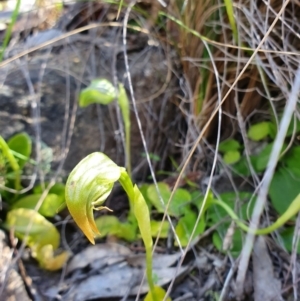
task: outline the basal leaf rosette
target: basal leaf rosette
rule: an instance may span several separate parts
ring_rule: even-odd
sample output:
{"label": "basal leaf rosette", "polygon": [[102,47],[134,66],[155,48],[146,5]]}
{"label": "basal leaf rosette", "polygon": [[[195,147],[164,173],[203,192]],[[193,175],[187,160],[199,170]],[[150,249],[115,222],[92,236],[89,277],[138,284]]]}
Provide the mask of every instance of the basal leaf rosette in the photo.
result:
{"label": "basal leaf rosette", "polygon": [[95,243],[94,238],[99,232],[94,220],[93,211],[108,208],[101,206],[105,201],[111,192],[114,184],[119,179],[123,168],[117,165],[108,157],[102,153],[97,152],[91,154],[78,163],[69,176],[66,185],[66,203],[71,215],[79,227],[87,237],[91,243]]}

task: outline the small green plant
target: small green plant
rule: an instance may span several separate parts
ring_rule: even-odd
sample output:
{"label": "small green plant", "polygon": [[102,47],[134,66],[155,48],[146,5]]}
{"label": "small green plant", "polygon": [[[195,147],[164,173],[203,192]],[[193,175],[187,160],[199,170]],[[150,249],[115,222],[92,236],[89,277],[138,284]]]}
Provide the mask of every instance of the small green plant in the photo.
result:
{"label": "small green plant", "polygon": [[130,140],[130,131],[131,127],[130,120],[130,107],[126,92],[124,87],[120,82],[118,86],[118,92],[111,82],[106,79],[100,78],[98,79],[92,80],[91,84],[86,88],[81,91],[79,98],[79,104],[81,107],[85,107],[91,104],[96,103],[104,105],[107,105],[116,99],[117,99],[122,115],[125,128],[125,144],[126,166],[127,170],[130,176],[131,174],[131,163]]}
{"label": "small green plant", "polygon": [[[196,225],[197,215],[194,208],[200,208],[205,197],[197,191],[191,193],[185,189],[181,188],[176,190],[171,203],[168,209],[168,214],[174,218],[177,222],[175,229],[182,246],[186,246],[189,240],[194,227],[196,228],[193,239],[203,232],[207,226],[214,226],[224,218],[224,223],[217,228],[213,235],[213,241],[218,250],[222,251],[222,238],[233,220],[240,230],[246,232],[253,231],[246,225],[247,215],[247,209],[251,212],[252,208],[248,208],[248,202],[252,195],[246,192],[241,192],[237,195],[234,193],[222,193],[217,200],[212,193],[209,193],[204,214],[198,225]],[[300,193],[273,224],[268,227],[259,229],[253,233],[257,235],[265,235],[270,233],[282,226],[296,214],[300,208]],[[163,207],[159,201],[158,195],[155,189],[154,185],[149,185],[147,189],[143,189],[143,193],[150,204],[154,206],[158,213],[164,213]],[[233,238],[233,244],[232,255],[238,255],[241,249],[243,236],[241,231],[235,231]],[[163,200],[167,204],[171,194],[170,188],[164,183],[158,183],[159,190]],[[155,238],[159,232],[154,229],[159,229],[162,223],[158,221],[151,221],[152,229],[152,234]],[[166,237],[169,230],[168,224],[162,226],[163,230],[160,234],[161,239]],[[235,213],[235,203],[237,196],[242,204]]]}
{"label": "small green plant", "polygon": [[[129,176],[125,169],[115,164],[112,160],[102,153],[98,152],[89,155],[81,161],[78,164],[69,175],[66,185],[66,202],[70,213],[79,227],[93,245],[95,242],[95,238],[99,232],[93,214],[93,210],[98,210],[109,209],[102,205],[111,192],[116,181],[120,183],[129,198],[131,217],[135,216],[138,227],[145,246],[146,254],[146,273],[150,290],[146,298],[146,300],[160,300],[162,288],[155,287],[152,275],[152,247],[153,243],[151,234],[150,217],[148,206],[142,194],[136,185],[133,185]],[[159,294],[159,299],[155,294]]]}
{"label": "small green plant", "polygon": [[[199,204],[203,201],[203,196],[196,192],[191,194],[188,190],[181,188],[176,190],[167,212],[176,222],[175,230],[180,242],[182,246],[186,246],[189,240],[197,219],[197,215],[192,206],[199,208]],[[155,209],[157,213],[163,214],[166,208],[161,204],[160,199],[155,186],[152,184],[146,187],[143,191],[145,197],[148,201]],[[161,182],[158,185],[159,192],[164,203],[166,205],[171,195],[171,191],[169,186],[165,183]],[[205,219],[202,218],[196,228],[194,235],[194,238],[203,232],[206,226]],[[153,238],[157,236],[162,222],[153,220],[151,224],[152,226],[152,232]],[[159,234],[161,239],[167,236],[169,230],[168,223],[164,222],[162,226],[163,231]]]}
{"label": "small green plant", "polygon": [[[7,209],[6,221],[0,225],[7,230],[13,229],[16,236],[25,241],[31,250],[32,257],[36,259],[41,267],[51,271],[60,269],[65,263],[69,256],[69,252],[63,252],[57,256],[53,254],[58,248],[60,241],[60,235],[56,227],[45,217],[52,217],[65,207],[65,198],[64,200],[65,189],[64,185],[58,183],[53,186],[45,197],[40,207],[37,212],[35,209],[41,198],[44,190],[41,185],[35,186],[32,192],[25,196],[18,193],[14,194],[5,190],[0,190],[3,202],[5,202]],[[18,192],[22,190],[21,176],[26,165],[30,160],[32,145],[31,138],[25,133],[19,133],[10,138],[7,142],[0,136],[0,154],[2,186],[7,188],[14,189]]]}
{"label": "small green plant", "polygon": [[[284,143],[281,156],[274,174],[269,190],[269,195],[271,204],[281,217],[286,213],[300,193],[300,146],[293,144],[287,151],[288,143]],[[253,143],[261,142],[264,146],[255,154],[250,154],[249,159],[251,163],[253,170],[256,174],[261,175],[266,169],[273,146],[273,140],[276,135],[276,124],[271,121],[265,121],[251,125],[247,133],[249,140]],[[234,174],[238,175],[247,176],[251,176],[251,170],[245,157],[241,155],[243,148],[241,144],[237,140],[231,139],[220,143],[219,149],[223,156],[224,162],[232,166]],[[288,250],[290,250],[290,234],[294,231],[294,227],[290,226],[281,232],[281,237]],[[290,138],[294,134],[300,133],[300,121],[296,119],[296,122],[291,122],[287,133],[286,138]],[[241,234],[239,236],[241,241]]]}
{"label": "small green plant", "polygon": [[223,159],[226,164],[233,164],[239,161],[241,157],[240,151],[239,151],[241,148],[241,146],[239,142],[233,139],[228,139],[230,140],[226,140],[220,143],[219,148],[219,150],[222,154],[223,152]]}

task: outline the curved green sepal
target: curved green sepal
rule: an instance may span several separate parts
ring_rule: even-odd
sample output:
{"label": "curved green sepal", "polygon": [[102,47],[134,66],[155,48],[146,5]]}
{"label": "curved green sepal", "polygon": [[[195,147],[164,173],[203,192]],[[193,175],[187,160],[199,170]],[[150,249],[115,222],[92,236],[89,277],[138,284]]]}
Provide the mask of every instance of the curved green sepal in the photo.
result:
{"label": "curved green sepal", "polygon": [[10,149],[11,150],[18,153],[18,154],[22,155],[22,158],[17,159],[18,162],[21,169],[23,167],[30,157],[32,150],[32,141],[30,137],[27,133],[19,133],[11,137],[7,142],[7,144]]}

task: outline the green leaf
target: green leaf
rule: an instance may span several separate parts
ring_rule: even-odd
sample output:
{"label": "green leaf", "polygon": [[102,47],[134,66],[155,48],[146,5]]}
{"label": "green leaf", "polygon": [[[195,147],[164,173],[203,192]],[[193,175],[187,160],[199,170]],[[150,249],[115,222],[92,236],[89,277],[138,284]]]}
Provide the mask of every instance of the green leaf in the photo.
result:
{"label": "green leaf", "polygon": [[224,153],[230,151],[236,151],[240,149],[241,147],[240,143],[237,140],[233,139],[227,139],[229,140],[222,141],[219,146],[219,151]]}
{"label": "green leaf", "polygon": [[152,205],[151,201],[148,197],[147,191],[149,186],[149,184],[141,184],[143,185],[139,186],[139,189],[143,196],[148,206],[149,211],[151,211]]}
{"label": "green leaf", "polygon": [[79,104],[81,107],[85,107],[91,104],[96,103],[106,105],[110,103],[117,97],[115,88],[112,84],[111,82],[106,79],[100,78],[101,79],[96,79],[92,81],[90,85],[85,89],[82,90],[79,97]]}
{"label": "green leaf", "polygon": [[251,140],[255,141],[259,141],[265,138],[269,135],[271,131],[270,126],[271,123],[270,122],[266,122],[264,121],[251,126],[248,131],[248,136]]}
{"label": "green leaf", "polygon": [[[232,237],[232,245],[230,249],[230,253],[235,259],[239,256],[243,246],[243,238],[244,234],[243,233],[240,229],[236,228],[234,233]],[[229,226],[228,222],[226,226],[224,224],[222,228],[218,228],[218,230],[213,233],[213,243],[216,248],[221,252],[224,252],[223,247],[223,240],[226,234],[226,232]],[[222,237],[220,234],[221,233]]]}
{"label": "green leaf", "polygon": [[31,154],[32,148],[32,141],[29,135],[25,133],[19,133],[10,138],[7,143],[10,149],[22,155],[24,157],[20,158],[17,158],[20,168],[22,168],[28,160]]}
{"label": "green leaf", "polygon": [[256,156],[252,156],[252,161],[254,170],[257,172],[261,172],[265,170],[267,166],[271,152],[272,152],[273,144],[273,143],[266,145],[262,151],[257,155]]}
{"label": "green leaf", "polygon": [[[149,184],[147,191],[147,195],[148,199],[151,203],[160,213],[164,213],[165,209],[165,205],[164,207],[161,203],[154,184],[150,185]],[[158,184],[158,188],[159,190],[164,203],[165,204],[166,204],[170,196],[170,191],[169,186],[165,183],[161,182],[159,183]]]}
{"label": "green leaf", "polygon": [[118,234],[120,225],[120,223],[117,217],[110,215],[106,215],[102,216],[99,216],[101,217],[95,219],[95,223],[98,229],[99,229],[99,234],[96,236],[101,238],[106,236],[109,235],[114,235]]}
{"label": "green leaf", "polygon": [[[60,241],[60,236],[55,226],[34,210],[30,209],[19,208],[9,211],[5,223],[5,227],[9,229],[13,228],[17,237],[21,239],[26,239],[26,245],[30,247],[32,256],[37,259],[41,267],[48,270],[53,271],[61,269],[68,259],[70,255],[69,253],[65,251],[57,255],[54,255],[54,251],[58,248]],[[32,226],[28,228],[31,224]]]}
{"label": "green leaf", "polygon": [[125,222],[127,223],[120,223],[120,226],[119,231],[117,235],[120,238],[122,238],[130,242],[135,241],[137,237],[137,224],[135,223]]}
{"label": "green leaf", "polygon": [[223,252],[223,239],[222,239],[217,231],[214,231],[212,238],[212,241],[217,250],[220,250],[218,251]]}
{"label": "green leaf", "polygon": [[[242,157],[240,160],[233,165],[233,169],[234,173],[238,176],[243,176],[247,177],[251,175],[251,174],[247,159],[246,157]],[[253,161],[256,159],[253,159],[253,156],[250,156],[250,160],[252,163],[253,166]]]}
{"label": "green leaf", "polygon": [[[300,192],[300,178],[291,170],[283,167],[279,167],[276,171],[274,175],[270,186],[269,193],[272,205],[279,214],[283,214]],[[299,165],[299,161],[297,165]]]}
{"label": "green leaf", "polygon": [[[174,216],[179,216],[185,212],[187,204],[191,203],[191,196],[189,192],[185,189],[178,188],[175,192],[168,209],[168,214]],[[158,183],[158,187],[163,200],[165,206],[162,205],[158,196],[155,185],[149,185],[147,192],[148,197],[152,204],[160,213],[164,213],[166,206],[171,195],[171,191],[169,187],[166,183]]]}
{"label": "green leaf", "polygon": [[[54,207],[58,208],[54,211],[57,213],[61,211],[66,207],[65,196],[65,185],[62,183],[56,183],[50,188],[49,193],[50,194],[54,194],[58,196],[61,199],[59,204],[57,199],[57,202],[53,202],[51,207],[56,208]],[[42,187],[42,185],[36,185],[33,190],[33,193],[36,194],[42,194],[44,190],[44,188],[43,187],[47,187],[49,183],[45,183],[44,186]],[[47,215],[46,215],[40,212],[42,214],[46,216],[49,216]]]}
{"label": "green leaf", "polygon": [[300,132],[300,121],[297,117],[293,117],[296,118],[296,127],[294,123],[294,119],[292,119],[287,132],[286,137],[291,137],[295,131],[296,134]]}
{"label": "green leaf", "polygon": [[270,123],[269,128],[270,126],[270,130],[269,135],[272,140],[274,140],[277,134],[277,127],[275,123]]}
{"label": "green leaf", "polygon": [[157,237],[159,233],[160,228],[162,227],[162,229],[160,233],[160,238],[166,238],[168,237],[169,229],[169,222],[165,220],[163,223],[160,221],[151,220],[150,222],[151,226],[151,231],[152,237]]}
{"label": "green leaf", "polygon": [[105,215],[95,219],[95,221],[96,225],[99,230],[100,234],[96,236],[101,238],[109,235],[113,235],[119,238],[126,239],[124,240],[130,241],[134,241],[136,238],[136,225],[134,225],[130,223],[121,223],[118,219],[117,217],[109,215]]}
{"label": "green leaf", "polygon": [[[51,187],[47,196],[39,210],[39,214],[40,213],[45,216],[50,217],[54,216],[61,211],[66,207],[65,196],[65,185],[62,183],[56,183]],[[37,185],[33,188],[33,193],[38,196],[36,203],[32,201],[31,200],[32,204],[31,206],[27,206],[21,205],[17,207],[21,208],[21,207],[34,209],[36,204],[39,199],[39,198],[44,191],[44,187],[47,187],[49,183],[46,183],[42,186],[41,184]],[[49,195],[56,195],[56,197],[53,196],[49,197]],[[31,195],[31,199],[35,199],[32,197]],[[17,205],[15,204],[14,208]]]}
{"label": "green leaf", "polygon": [[[264,171],[266,169],[273,146],[273,143],[269,143],[261,150],[259,154],[255,155],[251,155],[250,158],[249,158],[253,168],[256,173],[260,173]],[[247,159],[244,157],[233,166],[234,170],[238,175],[249,176],[251,175],[250,170]],[[282,147],[282,152],[287,146],[285,143]]]}
{"label": "green leaf", "polygon": [[[149,301],[164,300],[165,294],[166,296],[166,291],[162,288],[158,286],[155,286],[154,288],[154,292],[149,291],[147,295],[145,297],[144,301]],[[171,298],[167,296],[166,301],[171,301]],[[153,298],[152,294],[154,293],[155,294],[155,298]]]}
{"label": "green leaf", "polygon": [[[268,144],[262,149],[258,155],[252,156],[251,157],[251,161],[253,165],[254,170],[258,173],[264,171],[266,168],[269,161],[270,155],[272,151],[274,143],[271,143],[269,144]],[[287,146],[284,142],[281,152],[285,150]]]}
{"label": "green leaf", "polygon": [[300,159],[300,146],[294,146],[283,158],[282,160],[286,165],[290,171],[298,177],[300,177],[300,163],[299,165]]}
{"label": "green leaf", "polygon": [[169,214],[175,216],[179,216],[184,213],[185,213],[186,210],[188,210],[189,206],[188,206],[191,202],[191,196],[189,192],[186,189],[178,188],[175,192],[170,204],[169,210]]}
{"label": "green leaf", "polygon": [[[57,194],[57,195],[62,197],[64,200],[65,196],[65,185],[62,183],[56,183],[50,188],[49,193]],[[43,193],[44,189],[42,185],[38,184],[40,185],[36,185],[33,189],[33,193],[35,194],[39,194]],[[46,182],[44,185],[44,187],[47,187],[49,183]]]}
{"label": "green leaf", "polygon": [[33,252],[37,251],[42,247],[47,245],[51,245],[54,250],[58,248],[60,240],[60,236],[55,226],[44,218],[41,214],[31,209],[20,208],[9,211],[5,222],[5,226],[9,229],[14,228],[16,236],[23,240],[28,229],[28,227],[32,222],[32,226],[29,230],[26,242],[29,247],[32,248]]}
{"label": "green leaf", "polygon": [[239,151],[235,150],[233,151],[229,151],[225,152],[224,156],[223,157],[224,162],[227,164],[233,164],[239,161],[241,156]]}
{"label": "green leaf", "polygon": [[[186,211],[185,215],[181,218],[179,220],[177,225],[176,226],[175,230],[177,235],[178,235],[180,242],[183,247],[187,246],[189,240],[191,236],[193,230],[196,224],[197,216],[193,211]],[[206,225],[205,220],[204,218],[201,218],[196,228],[193,239],[194,238],[196,238],[199,234],[203,233]]]}
{"label": "green leaf", "polygon": [[[247,209],[249,212],[248,213],[251,215],[253,208],[255,202],[253,200],[249,209],[249,211],[248,208],[248,201],[251,198],[252,194],[247,192],[239,192],[237,196],[236,193],[232,192],[226,192],[219,195],[222,201],[226,204],[232,209],[234,209],[237,201],[238,201],[236,212],[238,216],[242,219],[247,219]],[[207,209],[207,218],[211,220],[213,225],[218,222],[223,218],[227,216],[229,217],[229,216],[225,209],[220,206],[213,205]]]}
{"label": "green leaf", "polygon": [[[227,219],[218,227],[216,231],[213,235],[213,242],[215,246],[218,250],[223,251],[223,241],[232,219],[229,216],[227,212],[223,207],[214,205],[207,209],[207,218],[209,226],[213,226],[219,222],[223,219],[227,217]],[[233,210],[236,207],[237,216],[242,220],[246,220],[248,214],[251,216],[255,202],[252,201],[248,209],[248,203],[247,201],[251,198],[252,194],[247,192],[241,192],[237,195],[233,192],[227,192],[220,195],[221,200]],[[233,236],[233,245],[231,249],[232,255],[236,257],[239,255],[242,245],[243,234],[237,226],[235,232]],[[237,200],[239,202],[236,204]]]}
{"label": "green leaf", "polygon": [[200,209],[204,199],[204,195],[199,191],[198,190],[191,192],[191,200],[192,204],[193,204],[199,209]]}
{"label": "green leaf", "polygon": [[[282,240],[284,245],[288,252],[292,252],[293,250],[293,238],[295,230],[295,228],[293,227],[286,227],[280,234],[280,236]],[[300,244],[298,244],[297,253],[300,254]]]}
{"label": "green leaf", "polygon": [[[154,162],[160,162],[161,160],[160,156],[157,155],[153,153],[149,153],[149,155],[150,159]],[[141,153],[141,157],[146,158],[146,154],[147,153],[143,152]]]}
{"label": "green leaf", "polygon": [[[46,217],[52,217],[54,216],[65,207],[64,202],[64,198],[56,194],[49,193],[44,200],[38,212],[42,215]],[[14,209],[21,208],[34,209],[37,204],[41,198],[42,194],[33,194],[24,197],[20,199],[14,204],[12,208]]]}

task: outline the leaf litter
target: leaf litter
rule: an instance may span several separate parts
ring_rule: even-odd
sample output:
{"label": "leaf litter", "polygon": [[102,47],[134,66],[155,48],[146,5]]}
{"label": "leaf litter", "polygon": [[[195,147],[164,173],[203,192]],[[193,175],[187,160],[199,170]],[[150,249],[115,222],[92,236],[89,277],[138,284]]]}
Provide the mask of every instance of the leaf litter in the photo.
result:
{"label": "leaf litter", "polygon": [[[66,268],[66,277],[61,286],[64,289],[60,292],[56,286],[48,288],[47,295],[55,296],[60,295],[62,300],[70,301],[72,300],[77,301],[98,299],[105,298],[121,298],[125,296],[134,296],[140,291],[141,295],[148,292],[148,286],[146,282],[140,287],[144,274],[145,260],[145,256],[140,254],[135,254],[127,247],[120,244],[112,243],[106,243],[88,247],[81,252],[77,254],[71,259]],[[171,282],[177,268],[176,263],[180,257],[180,253],[176,253],[171,255],[159,254],[154,254],[153,259],[153,274],[157,285],[164,286]],[[177,277],[183,277],[189,269],[189,265],[179,267],[179,272]]]}

